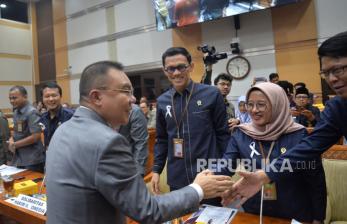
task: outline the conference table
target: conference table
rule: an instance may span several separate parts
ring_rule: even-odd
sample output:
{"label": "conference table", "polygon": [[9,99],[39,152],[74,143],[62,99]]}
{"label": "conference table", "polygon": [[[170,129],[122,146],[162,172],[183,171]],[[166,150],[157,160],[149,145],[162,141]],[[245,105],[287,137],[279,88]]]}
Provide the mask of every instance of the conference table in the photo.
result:
{"label": "conference table", "polygon": [[[16,221],[22,224],[45,224],[46,220],[46,216],[41,215],[23,208],[17,206],[5,201],[1,195],[0,204],[0,215]],[[24,177],[24,179],[16,180],[15,179],[15,183],[17,182],[21,182],[27,180],[34,180],[32,179],[43,177],[43,174],[35,172],[29,171],[24,171],[17,174],[13,175],[14,178],[19,177]],[[38,182],[38,186],[40,190],[42,182]],[[0,218],[0,224],[3,224],[2,218]]]}
{"label": "conference table", "polygon": [[[7,202],[0,196],[0,215],[16,221],[22,224],[45,224],[47,217],[22,208]],[[259,224],[259,216],[245,213],[241,212],[238,212],[235,217],[232,221],[233,224]],[[24,171],[14,175],[14,177],[23,177],[25,178],[18,181],[20,182],[26,180],[32,180],[36,178],[43,177],[43,174],[38,173],[30,171]],[[288,220],[281,219],[269,217],[263,217],[263,224],[287,224],[291,222]],[[136,222],[128,220],[128,224],[135,224]],[[41,186],[42,182],[38,182],[39,189]],[[3,224],[1,217],[0,219],[0,224]],[[189,216],[184,217],[188,218]]]}

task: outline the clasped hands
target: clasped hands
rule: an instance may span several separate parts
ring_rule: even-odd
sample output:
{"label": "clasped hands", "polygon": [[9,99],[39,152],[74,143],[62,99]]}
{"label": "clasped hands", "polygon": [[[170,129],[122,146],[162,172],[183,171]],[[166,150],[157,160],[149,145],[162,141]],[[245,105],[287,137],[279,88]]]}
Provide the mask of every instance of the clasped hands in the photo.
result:
{"label": "clasped hands", "polygon": [[[204,170],[195,177],[194,183],[198,184],[202,189],[204,193],[204,199],[219,197],[222,197],[222,203],[225,207],[235,201],[238,201],[237,207],[239,207],[248,199],[257,193],[261,189],[262,185],[270,181],[266,175],[264,171],[260,170],[252,172],[241,171],[237,173],[242,177],[235,183],[233,182],[229,176],[219,175],[214,175],[210,170]],[[155,194],[160,194],[159,183],[159,174],[155,174],[154,179],[152,179],[152,189]]]}

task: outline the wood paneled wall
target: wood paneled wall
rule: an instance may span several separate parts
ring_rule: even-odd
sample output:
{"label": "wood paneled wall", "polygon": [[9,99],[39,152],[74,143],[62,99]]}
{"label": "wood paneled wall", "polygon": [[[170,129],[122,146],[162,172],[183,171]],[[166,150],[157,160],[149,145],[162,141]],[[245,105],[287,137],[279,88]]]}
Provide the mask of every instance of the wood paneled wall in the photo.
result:
{"label": "wood paneled wall", "polygon": [[319,70],[319,63],[317,55],[317,30],[314,0],[305,0],[298,3],[272,9],[272,18],[275,49],[276,66],[281,80],[290,80],[295,83],[298,82],[305,82],[310,91],[317,94],[321,94],[321,80],[318,74]]}

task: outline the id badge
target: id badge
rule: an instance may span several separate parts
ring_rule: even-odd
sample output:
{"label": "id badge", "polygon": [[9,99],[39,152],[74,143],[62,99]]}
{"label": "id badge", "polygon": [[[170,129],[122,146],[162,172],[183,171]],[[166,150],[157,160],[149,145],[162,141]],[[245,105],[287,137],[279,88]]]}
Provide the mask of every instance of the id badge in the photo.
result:
{"label": "id badge", "polygon": [[184,143],[183,139],[178,138],[174,138],[173,141],[173,145],[174,157],[181,158],[183,158],[183,143]]}
{"label": "id badge", "polygon": [[17,132],[21,132],[19,133],[23,132],[23,121],[22,120],[18,120],[17,123]]}
{"label": "id badge", "polygon": [[277,194],[276,187],[275,183],[270,183],[272,184],[265,184],[264,187],[264,200],[277,200]]}

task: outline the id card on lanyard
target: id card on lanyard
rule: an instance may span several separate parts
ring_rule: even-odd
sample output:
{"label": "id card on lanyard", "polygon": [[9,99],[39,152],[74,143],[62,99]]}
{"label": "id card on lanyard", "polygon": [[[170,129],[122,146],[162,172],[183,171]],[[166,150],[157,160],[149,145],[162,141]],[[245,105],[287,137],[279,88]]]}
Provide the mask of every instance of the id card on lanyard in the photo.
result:
{"label": "id card on lanyard", "polygon": [[180,126],[186,113],[187,113],[190,100],[193,93],[194,87],[194,81],[187,101],[184,109],[180,117],[180,119],[178,122],[177,119],[176,113],[174,105],[173,94],[172,94],[171,98],[173,117],[176,124],[177,132],[177,138],[174,138],[173,141],[173,153],[174,157],[179,158],[184,158],[184,139],[182,138],[180,138]]}
{"label": "id card on lanyard", "polygon": [[[277,200],[277,192],[276,185],[273,181],[273,183],[269,183],[264,185],[264,194],[263,196],[264,200]],[[265,154],[263,146],[261,142],[259,142],[259,145],[263,159],[265,159],[265,163],[266,165],[269,163],[270,157],[271,154],[275,143],[275,141],[273,141],[270,146],[269,151],[267,156],[265,156]]]}

